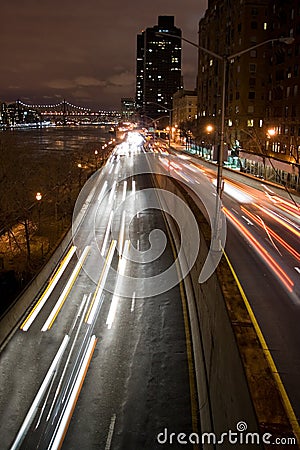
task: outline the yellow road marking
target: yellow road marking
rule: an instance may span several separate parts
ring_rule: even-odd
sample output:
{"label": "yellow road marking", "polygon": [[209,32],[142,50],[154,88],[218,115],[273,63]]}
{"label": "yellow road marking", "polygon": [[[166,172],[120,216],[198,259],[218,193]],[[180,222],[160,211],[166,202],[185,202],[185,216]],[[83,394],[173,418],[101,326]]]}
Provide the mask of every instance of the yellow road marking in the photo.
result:
{"label": "yellow road marking", "polygon": [[254,327],[263,350],[272,372],[275,380],[279,389],[286,412],[294,433],[299,443],[300,441],[300,427],[297,419],[287,394],[270,351],[255,316],[250,304],[243,289],[235,271],[228,257],[224,250],[224,255],[233,275],[236,282]]}

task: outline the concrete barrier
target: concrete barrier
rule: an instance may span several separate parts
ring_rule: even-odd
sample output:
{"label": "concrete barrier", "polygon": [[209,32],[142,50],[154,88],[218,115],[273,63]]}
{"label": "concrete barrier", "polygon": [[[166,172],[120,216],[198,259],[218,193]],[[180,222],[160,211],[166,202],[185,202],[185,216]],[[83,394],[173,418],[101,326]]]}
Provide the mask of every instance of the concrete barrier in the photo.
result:
{"label": "concrete barrier", "polygon": [[[196,384],[198,391],[199,415],[201,432],[212,432],[219,436],[230,430],[237,432],[236,425],[242,421],[246,423],[248,432],[271,433],[273,437],[293,436],[292,429],[285,410],[278,387],[275,381],[245,304],[227,261],[223,256],[215,273],[202,285],[197,282],[210,245],[210,227],[191,196],[179,182],[162,175],[156,175],[155,180],[158,188],[170,191],[187,202],[198,222],[201,239],[201,246],[197,260],[188,277],[184,280],[190,323],[194,356]],[[172,219],[167,216],[176,249],[180,248],[180,237]],[[223,444],[215,448],[232,448]],[[172,204],[172,210],[176,210],[176,205]],[[255,448],[264,448],[263,444]],[[214,448],[208,445],[206,448]]]}

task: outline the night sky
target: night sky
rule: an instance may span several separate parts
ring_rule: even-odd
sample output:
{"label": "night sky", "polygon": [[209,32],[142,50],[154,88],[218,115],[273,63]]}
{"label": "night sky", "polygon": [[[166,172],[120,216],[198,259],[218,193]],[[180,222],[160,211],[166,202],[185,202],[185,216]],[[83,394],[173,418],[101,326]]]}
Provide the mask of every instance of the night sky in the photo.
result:
{"label": "night sky", "polygon": [[[0,10],[1,24],[0,31],[1,41],[0,72],[0,101],[9,102],[18,99],[31,104],[47,104],[56,103],[65,98],[74,104],[99,109],[119,109],[121,97],[135,96],[135,79],[136,35],[146,28],[156,25],[158,15],[175,15],[175,26],[182,29],[183,36],[197,43],[198,23],[207,6],[207,0],[135,0],[131,1],[117,0],[26,0],[1,0]],[[183,42],[183,64],[184,88],[193,90],[196,80],[197,49]]]}

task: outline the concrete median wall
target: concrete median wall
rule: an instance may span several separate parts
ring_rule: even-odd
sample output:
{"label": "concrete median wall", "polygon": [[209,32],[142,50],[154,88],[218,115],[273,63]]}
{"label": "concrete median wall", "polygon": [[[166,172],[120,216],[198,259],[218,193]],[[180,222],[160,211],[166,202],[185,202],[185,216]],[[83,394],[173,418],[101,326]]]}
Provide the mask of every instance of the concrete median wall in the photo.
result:
{"label": "concrete median wall", "polygon": [[[201,432],[213,432],[218,436],[230,430],[237,432],[236,425],[242,421],[246,423],[249,432],[272,433],[273,436],[292,435],[292,430],[282,403],[281,397],[244,302],[229,266],[224,257],[213,275],[204,284],[199,284],[198,279],[210,245],[210,228],[191,195],[177,181],[157,174],[156,179],[157,187],[170,191],[187,202],[198,222],[201,241],[201,246],[196,263],[184,281],[190,321],[195,367],[195,375],[198,392],[199,416]],[[180,248],[180,237],[171,218],[167,217],[176,249]],[[171,207],[176,211],[175,201]],[[217,448],[228,448],[220,444]],[[191,238],[190,245],[194,245]],[[208,444],[207,448],[214,448]]]}

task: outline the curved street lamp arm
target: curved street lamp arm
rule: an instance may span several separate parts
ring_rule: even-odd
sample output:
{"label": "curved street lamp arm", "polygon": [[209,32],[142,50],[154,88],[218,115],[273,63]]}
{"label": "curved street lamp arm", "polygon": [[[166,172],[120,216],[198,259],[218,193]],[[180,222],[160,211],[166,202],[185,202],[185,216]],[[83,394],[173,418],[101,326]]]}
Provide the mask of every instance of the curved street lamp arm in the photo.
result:
{"label": "curved street lamp arm", "polygon": [[155,34],[159,36],[159,35],[172,37],[177,38],[188,43],[193,46],[203,51],[220,60],[222,60],[225,58],[217,54],[212,51],[198,45],[198,44],[191,41],[181,36],[174,35],[167,33],[162,32],[158,32]]}

